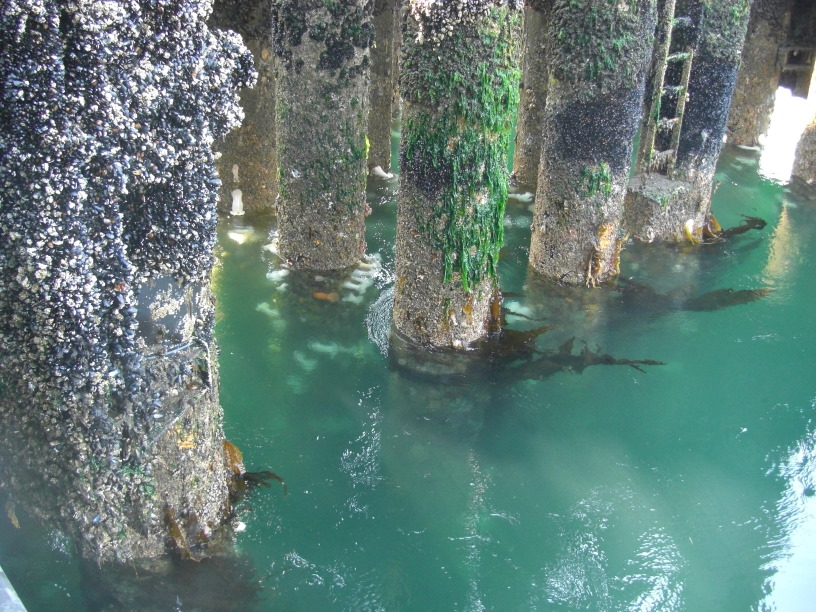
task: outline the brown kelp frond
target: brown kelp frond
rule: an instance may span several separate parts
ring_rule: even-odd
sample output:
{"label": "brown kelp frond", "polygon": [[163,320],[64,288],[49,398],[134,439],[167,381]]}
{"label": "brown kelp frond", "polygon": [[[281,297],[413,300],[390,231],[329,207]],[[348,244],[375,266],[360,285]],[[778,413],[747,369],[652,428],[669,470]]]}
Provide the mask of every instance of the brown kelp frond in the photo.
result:
{"label": "brown kelp frond", "polygon": [[285,495],[289,494],[288,489],[283,479],[278,475],[270,471],[265,470],[253,472],[247,472],[244,465],[242,452],[232,443],[226,440],[223,444],[225,463],[226,467],[231,471],[227,482],[231,506],[241,500],[257,486],[270,487],[269,480],[276,480],[281,483]]}
{"label": "brown kelp frond", "polygon": [[665,365],[664,362],[648,359],[633,360],[616,358],[606,353],[602,353],[599,346],[592,350],[586,342],[582,341],[583,347],[579,352],[575,353],[575,344],[576,338],[572,337],[560,345],[557,349],[542,351],[540,358],[530,360],[518,365],[504,369],[501,375],[514,380],[542,380],[558,372],[569,371],[580,373],[587,367],[597,365],[623,365],[631,367],[639,371],[644,372],[643,366]]}
{"label": "brown kelp frond", "polygon": [[704,244],[713,244],[725,241],[732,237],[745,233],[751,230],[761,230],[765,228],[767,224],[766,220],[756,217],[743,215],[743,221],[738,225],[724,230],[713,216],[709,215],[703,228],[702,233]]}
{"label": "brown kelp frond", "polygon": [[708,292],[690,299],[684,305],[684,310],[695,311],[712,311],[756,301],[765,297],[772,293],[771,289],[764,288],[760,289],[751,289],[735,290],[731,288],[727,288]]}
{"label": "brown kelp frond", "polygon": [[257,472],[245,472],[239,475],[233,475],[228,483],[231,503],[233,505],[244,499],[249,494],[258,486],[271,487],[269,480],[276,480],[281,483],[284,492],[284,496],[288,495],[288,488],[284,480],[276,474],[270,471],[259,471]]}
{"label": "brown kelp frond", "polygon": [[690,295],[694,288],[690,286],[680,287],[666,293],[659,293],[649,286],[626,278],[619,278],[617,285],[617,289],[622,301],[628,309],[636,309],[650,312],[654,316],[660,315],[673,311],[685,310],[690,311],[712,311],[752,302],[768,296],[773,290],[765,288],[736,290],[732,288],[719,289],[695,296]]}
{"label": "brown kelp frond", "polygon": [[288,488],[284,480],[278,475],[270,471],[263,470],[265,471],[251,472],[247,472],[243,474],[243,479],[247,490],[251,489],[255,486],[260,485],[268,488],[270,485],[269,480],[276,480],[282,485],[284,496],[288,495]]}
{"label": "brown kelp frond", "polygon": [[223,445],[223,449],[226,466],[236,475],[240,475],[245,471],[243,463],[243,457],[241,452],[235,445],[224,439]]}
{"label": "brown kelp frond", "polygon": [[537,337],[553,329],[553,326],[548,325],[528,330],[514,330],[503,327],[498,333],[490,335],[476,343],[475,347],[477,351],[494,359],[504,362],[509,362],[521,359],[529,359],[538,352],[535,346],[535,341]]}
{"label": "brown kelp frond", "polygon": [[[185,525],[180,525],[172,508],[166,507],[164,512],[164,516],[167,526],[169,535],[175,551],[183,559],[187,559],[197,562],[209,557],[202,550],[194,550],[189,546],[187,538],[185,534]],[[197,523],[195,519],[192,522]]]}
{"label": "brown kelp frond", "polygon": [[586,342],[582,341],[584,345],[580,353],[576,355],[559,351],[557,354],[563,365],[580,373],[587,367],[595,365],[623,365],[628,366],[645,373],[645,371],[639,366],[648,365],[666,365],[662,362],[648,359],[636,360],[616,358],[608,354],[601,352],[600,346],[596,346],[595,351],[591,350]]}

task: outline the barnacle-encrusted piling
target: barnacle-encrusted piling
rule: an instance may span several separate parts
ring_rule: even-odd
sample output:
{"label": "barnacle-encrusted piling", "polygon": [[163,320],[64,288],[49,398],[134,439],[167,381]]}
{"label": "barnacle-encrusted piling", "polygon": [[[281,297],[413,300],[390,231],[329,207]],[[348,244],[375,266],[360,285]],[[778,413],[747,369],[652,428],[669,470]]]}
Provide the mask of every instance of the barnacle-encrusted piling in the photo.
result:
{"label": "barnacle-encrusted piling", "polygon": [[794,166],[791,175],[812,184],[816,181],[816,115],[805,129],[797,145],[795,156]]}
{"label": "barnacle-encrusted piling", "polygon": [[400,86],[403,97],[400,191],[396,245],[396,284],[393,316],[396,330],[412,342],[426,346],[462,348],[486,333],[491,299],[498,286],[497,269],[507,191],[506,152],[518,99],[518,49],[515,34],[520,26],[520,13],[513,3],[472,0],[465,2],[437,3],[426,0],[413,0],[408,7],[401,54]]}
{"label": "barnacle-encrusted piling", "polygon": [[355,265],[365,251],[364,235],[366,166],[369,143],[366,135],[370,64],[369,48],[374,39],[371,22],[373,0],[274,0],[272,7],[274,44],[278,65],[276,108],[276,128],[279,175],[278,221],[279,255],[293,267],[312,269],[340,269]]}
{"label": "barnacle-encrusted piling", "polygon": [[530,266],[541,275],[566,283],[594,285],[616,275],[622,240],[621,217],[634,139],[641,113],[646,65],[651,50],[655,21],[655,0],[626,0],[619,2],[604,0],[556,0],[552,10],[548,40],[551,71],[543,122],[543,141],[531,241]]}
{"label": "barnacle-encrusted piling", "polygon": [[213,310],[208,277],[213,263],[218,182],[214,172],[212,143],[241,121],[236,91],[254,80],[251,57],[234,33],[212,33],[205,24],[211,3],[193,0],[91,3],[56,0],[9,0],[0,7],[0,365],[0,477],[22,504],[74,536],[82,555],[97,562],[162,555],[167,537],[165,510],[169,508],[191,534],[205,534],[218,525],[227,499],[215,348],[212,340]]}
{"label": "barnacle-encrusted piling", "polygon": [[219,201],[219,211],[239,213],[238,204],[247,213],[274,210],[278,192],[278,175],[275,140],[275,88],[274,59],[271,37],[271,5],[269,0],[216,0],[213,4],[213,13],[209,20],[210,28],[237,31],[252,54],[258,77],[254,86],[242,89],[240,98],[245,117],[240,127],[229,133],[216,147],[221,154],[215,162],[222,184]]}
{"label": "barnacle-encrusted piling", "polygon": [[372,23],[374,28],[375,44],[371,51],[371,75],[370,108],[368,123],[368,134],[370,145],[368,156],[368,168],[372,169],[378,166],[386,173],[390,173],[392,166],[391,127],[397,93],[397,65],[394,59],[397,54],[399,19],[400,12],[397,0],[374,0],[374,7]]}
{"label": "barnacle-encrusted piling", "polygon": [[791,0],[754,0],[752,6],[734,94],[728,118],[728,138],[730,142],[750,146],[759,145],[759,139],[768,129],[775,99],[775,94],[780,82],[780,46],[786,42],[791,16]]}
{"label": "barnacle-encrusted piling", "polygon": [[698,29],[698,39],[691,71],[674,176],[691,184],[689,195],[678,205],[671,208],[676,236],[687,236],[686,240],[695,241],[700,239],[710,212],[710,201],[716,164],[722,148],[732,96],[735,88],[741,53],[750,13],[751,0],[720,0],[714,3],[703,0],[685,0],[677,2],[694,21]]}
{"label": "barnacle-encrusted piling", "polygon": [[545,45],[548,34],[548,25],[553,0],[532,0],[524,3],[523,43],[521,52],[522,72],[513,164],[513,179],[519,185],[534,187],[537,181],[541,150],[543,112],[546,104],[549,70]]}

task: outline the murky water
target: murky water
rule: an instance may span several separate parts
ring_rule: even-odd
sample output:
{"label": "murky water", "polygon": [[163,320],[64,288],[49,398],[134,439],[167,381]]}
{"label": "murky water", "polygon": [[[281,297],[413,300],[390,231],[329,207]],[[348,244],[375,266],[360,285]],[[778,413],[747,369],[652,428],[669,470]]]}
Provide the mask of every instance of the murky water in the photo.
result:
{"label": "murky water", "polygon": [[[242,449],[249,470],[272,470],[286,481],[288,494],[274,480],[243,503],[238,547],[253,563],[262,590],[255,608],[269,611],[642,610],[811,610],[816,597],[816,422],[816,320],[816,192],[788,189],[757,176],[757,153],[735,150],[723,155],[713,210],[724,227],[740,223],[742,215],[763,217],[769,225],[720,245],[693,249],[630,245],[622,256],[622,276],[655,289],[555,291],[525,278],[531,203],[514,200],[509,205],[501,272],[511,326],[522,330],[548,323],[556,328],[536,340],[539,351],[554,350],[574,336],[573,355],[587,346],[618,358],[660,360],[666,365],[636,367],[599,365],[551,374],[521,368],[438,383],[408,377],[388,367],[389,300],[393,290],[393,186],[384,181],[370,184],[369,264],[345,284],[304,274],[281,274],[278,260],[265,249],[267,228],[262,220],[225,220],[221,233],[222,263],[216,273],[222,392],[228,438]],[[96,587],[82,579],[59,535],[23,534],[3,523],[0,562],[31,610],[87,609],[82,593]],[[713,311],[693,309],[693,297],[724,288],[772,290],[764,299]],[[176,599],[157,593],[156,609],[193,609],[180,582]],[[236,597],[235,609],[249,609]]]}

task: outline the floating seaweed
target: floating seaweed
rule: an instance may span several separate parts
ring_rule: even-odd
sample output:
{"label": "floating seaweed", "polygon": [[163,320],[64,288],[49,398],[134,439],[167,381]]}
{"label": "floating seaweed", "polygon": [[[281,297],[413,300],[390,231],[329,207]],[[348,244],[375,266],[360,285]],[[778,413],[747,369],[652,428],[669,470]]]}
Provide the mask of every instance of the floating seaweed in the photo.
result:
{"label": "floating seaweed", "polygon": [[581,374],[585,368],[597,365],[622,365],[631,367],[641,372],[646,372],[641,366],[647,366],[665,365],[664,362],[648,359],[636,360],[616,358],[606,353],[602,353],[600,347],[591,350],[585,341],[582,351],[575,353],[574,348],[576,337],[571,337],[556,349],[542,351],[539,359],[529,361],[507,368],[504,374],[510,374],[515,379],[541,380],[561,371],[572,371]]}
{"label": "floating seaweed", "polygon": [[223,444],[225,464],[231,473],[228,480],[228,486],[231,506],[244,498],[252,490],[258,486],[271,487],[269,480],[277,480],[282,485],[284,496],[288,495],[288,489],[284,480],[278,475],[270,471],[247,472],[244,466],[242,452],[231,442],[224,440]]}
{"label": "floating seaweed", "polygon": [[666,293],[659,293],[651,287],[628,278],[620,277],[617,282],[616,290],[627,309],[635,309],[648,311],[654,316],[665,314],[669,312],[683,310],[700,312],[705,311],[713,311],[756,301],[770,295],[773,290],[765,288],[736,290],[732,288],[717,289],[697,296],[692,295],[693,288],[689,286],[676,288]]}
{"label": "floating seaweed", "polygon": [[689,299],[684,305],[684,310],[695,311],[712,311],[743,304],[749,303],[763,298],[771,294],[773,290],[765,288],[736,290],[731,288],[726,288],[712,291]]}
{"label": "floating seaweed", "polygon": [[503,326],[498,333],[491,334],[479,341],[474,348],[482,354],[490,357],[492,361],[507,364],[517,360],[529,360],[537,353],[535,342],[538,337],[552,330],[553,326],[547,325],[528,330],[514,330]]}
{"label": "floating seaweed", "polygon": [[734,236],[740,235],[752,230],[761,230],[765,228],[767,224],[766,220],[756,217],[743,215],[743,221],[739,225],[724,229],[722,228],[713,215],[709,214],[702,230],[703,244],[713,244],[723,242]]}
{"label": "floating seaweed", "polygon": [[288,495],[288,488],[284,480],[278,475],[270,471],[245,472],[231,477],[229,484],[230,500],[233,505],[244,499],[253,490],[258,486],[271,487],[270,480],[276,480],[281,483],[283,490],[284,496]]}

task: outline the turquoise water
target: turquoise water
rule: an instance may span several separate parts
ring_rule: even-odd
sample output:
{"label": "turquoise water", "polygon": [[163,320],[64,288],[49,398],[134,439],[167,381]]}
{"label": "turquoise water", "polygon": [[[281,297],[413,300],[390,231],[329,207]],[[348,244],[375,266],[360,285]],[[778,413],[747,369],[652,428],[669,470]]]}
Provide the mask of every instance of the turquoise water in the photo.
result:
{"label": "turquoise water", "polygon": [[[696,248],[629,245],[622,256],[622,276],[650,286],[665,298],[604,289],[561,291],[526,278],[531,203],[510,200],[501,273],[511,327],[527,330],[547,322],[556,328],[536,339],[539,350],[553,349],[575,336],[574,355],[586,345],[618,358],[659,360],[666,364],[641,368],[598,365],[578,371],[506,370],[450,381],[417,380],[388,367],[388,303],[393,287],[393,229],[396,207],[392,184],[371,183],[368,247],[370,267],[353,289],[306,274],[281,275],[277,258],[264,249],[268,227],[265,219],[223,220],[220,262],[216,275],[222,392],[227,437],[243,451],[248,470],[272,470],[286,481],[288,494],[275,482],[243,501],[238,518],[246,527],[237,537],[238,550],[252,562],[261,591],[254,605],[235,598],[235,609],[291,611],[775,610],[811,610],[816,597],[816,423],[816,327],[812,307],[816,284],[816,192],[807,188],[789,189],[758,177],[756,153],[734,150],[722,156],[713,209],[724,228],[739,223],[742,215],[763,217],[769,225],[720,245]],[[82,581],[65,542],[54,535],[22,535],[4,523],[0,537],[0,562],[31,610],[84,609]],[[713,311],[686,310],[690,297],[723,288],[772,290],[764,299]],[[155,609],[195,609],[181,580],[176,600],[156,598]],[[27,546],[40,551],[33,560],[8,561]],[[311,295],[334,292],[350,301],[330,302]]]}
{"label": "turquoise water", "polygon": [[[816,566],[813,480],[816,331],[813,321],[815,212],[812,193],[795,194],[757,176],[755,154],[741,151],[723,157],[713,209],[724,227],[739,223],[743,214],[765,218],[769,226],[718,246],[690,249],[632,245],[624,252],[622,273],[665,293],[679,287],[690,296],[721,288],[774,290],[766,299],[713,312],[633,308],[612,291],[582,290],[553,300],[547,288],[537,290],[524,276],[530,216],[527,203],[510,202],[502,275],[504,290],[521,294],[504,305],[556,327],[537,341],[541,349],[554,348],[572,335],[617,357],[665,361],[643,372],[624,366],[598,366],[536,380],[472,379],[451,386],[411,380],[391,370],[380,341],[388,321],[381,313],[392,283],[394,201],[386,184],[372,185],[368,252],[382,255],[383,269],[361,304],[323,302],[293,294],[265,276],[278,262],[262,255],[261,242],[238,245],[226,240],[219,279],[222,382],[228,437],[243,449],[250,469],[268,467],[286,479],[289,494],[263,490],[251,503],[239,542],[263,574],[267,610],[690,610],[811,609],[816,593],[809,575]],[[515,328],[531,328],[534,322],[510,316]]]}

